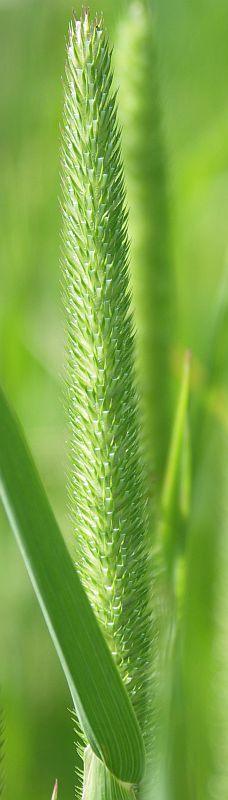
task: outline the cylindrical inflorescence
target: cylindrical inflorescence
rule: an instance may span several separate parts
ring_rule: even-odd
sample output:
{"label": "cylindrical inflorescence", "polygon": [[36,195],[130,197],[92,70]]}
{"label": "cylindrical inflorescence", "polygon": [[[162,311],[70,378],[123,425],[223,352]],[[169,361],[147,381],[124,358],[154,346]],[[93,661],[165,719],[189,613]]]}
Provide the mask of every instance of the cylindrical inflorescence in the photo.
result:
{"label": "cylindrical inflorescence", "polygon": [[129,248],[123,172],[120,150],[120,136],[116,116],[116,99],[112,89],[111,57],[102,20],[91,20],[88,12],[83,12],[82,18],[73,20],[70,30],[66,75],[64,127],[63,180],[64,294],[67,317],[67,404],[69,419],[69,441],[70,463],[69,494],[76,541],[76,564],[93,607],[131,697],[142,727],[145,721],[149,639],[148,546],[147,504],[145,489],[144,468],[139,444],[137,395],[134,380],[134,341],[128,282],[128,256]]}

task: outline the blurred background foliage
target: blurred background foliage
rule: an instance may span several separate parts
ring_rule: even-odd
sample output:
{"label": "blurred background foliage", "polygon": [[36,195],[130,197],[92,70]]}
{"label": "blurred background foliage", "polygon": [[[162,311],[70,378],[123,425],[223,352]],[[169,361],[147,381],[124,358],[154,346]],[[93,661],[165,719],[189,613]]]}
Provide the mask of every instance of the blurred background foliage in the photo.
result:
{"label": "blurred background foliage", "polygon": [[[189,620],[199,619],[197,634],[190,628],[187,651],[198,647],[194,669],[199,688],[199,708],[207,688],[207,657],[211,640],[209,615],[210,579],[215,549],[214,531],[219,515],[220,499],[215,507],[215,526],[210,511],[217,462],[213,450],[212,419],[219,430],[216,446],[221,461],[228,425],[226,349],[228,334],[224,273],[227,258],[228,164],[228,111],[227,96],[228,74],[228,0],[153,0],[164,130],[168,160],[172,243],[178,304],[176,323],[176,343],[172,354],[174,381],[179,381],[182,354],[186,346],[193,350],[192,394],[196,407],[204,393],[194,446],[198,453],[210,439],[209,454],[204,454],[197,484],[188,578],[191,598],[192,579],[196,585]],[[72,0],[0,0],[0,140],[1,162],[0,200],[0,250],[1,272],[0,312],[0,352],[1,380],[23,423],[52,503],[66,536],[70,536],[66,511],[65,480],[65,427],[62,403],[63,330],[60,294],[60,214],[59,201],[60,129],[63,100],[62,80],[67,29],[72,10]],[[70,709],[71,703],[60,668],[22,563],[5,521],[1,518],[0,543],[0,683],[3,687],[3,702],[5,710],[7,781],[4,800],[49,799],[54,780],[58,774],[63,799],[73,797],[74,786],[75,752]],[[128,6],[121,0],[94,0],[90,4],[93,11],[102,9],[111,38],[114,44],[119,19]],[[217,332],[215,305],[219,290],[224,313]],[[196,545],[198,573],[191,574],[191,555]],[[205,391],[213,346],[211,390]],[[196,718],[199,710],[195,695],[193,705],[185,713]],[[195,545],[197,530],[194,521],[197,515],[202,535]],[[207,564],[203,600],[201,580],[206,558]],[[200,724],[194,748],[196,757],[200,734]],[[194,672],[190,670],[186,680],[191,684]],[[179,784],[175,797],[183,798]]]}

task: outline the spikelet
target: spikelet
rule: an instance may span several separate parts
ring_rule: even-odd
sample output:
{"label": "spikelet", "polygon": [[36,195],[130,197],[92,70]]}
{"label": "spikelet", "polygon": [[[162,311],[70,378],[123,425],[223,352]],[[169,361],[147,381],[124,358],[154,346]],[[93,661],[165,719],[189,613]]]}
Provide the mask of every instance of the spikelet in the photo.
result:
{"label": "spikelet", "polygon": [[63,171],[64,292],[67,317],[67,399],[69,421],[70,483],[69,492],[76,544],[76,564],[92,605],[131,697],[140,723],[145,724],[149,634],[147,501],[145,494],[144,468],[139,446],[137,395],[134,378],[134,341],[128,282],[128,239],[124,181],[120,150],[120,137],[116,115],[116,99],[112,89],[111,57],[102,19],[92,20],[85,10],[80,20],[75,19],[70,28],[66,70]]}

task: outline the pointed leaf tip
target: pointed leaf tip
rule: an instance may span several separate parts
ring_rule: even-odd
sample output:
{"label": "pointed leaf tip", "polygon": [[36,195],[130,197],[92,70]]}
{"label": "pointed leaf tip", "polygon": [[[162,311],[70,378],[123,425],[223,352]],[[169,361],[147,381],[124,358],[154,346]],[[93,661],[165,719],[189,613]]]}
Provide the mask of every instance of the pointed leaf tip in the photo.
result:
{"label": "pointed leaf tip", "polygon": [[57,800],[58,792],[58,780],[56,779],[54,786],[54,787],[51,800]]}

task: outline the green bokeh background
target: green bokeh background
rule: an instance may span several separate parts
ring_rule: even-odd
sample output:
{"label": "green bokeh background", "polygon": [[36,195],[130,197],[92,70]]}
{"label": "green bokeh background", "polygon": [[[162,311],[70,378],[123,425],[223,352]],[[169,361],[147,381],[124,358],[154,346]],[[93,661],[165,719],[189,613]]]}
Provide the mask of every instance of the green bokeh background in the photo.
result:
{"label": "green bokeh background", "polygon": [[[0,141],[1,163],[0,198],[0,252],[1,274],[0,305],[0,358],[1,380],[23,423],[50,498],[66,536],[69,532],[66,510],[65,474],[65,432],[61,383],[64,344],[60,284],[60,217],[59,200],[60,130],[63,95],[64,51],[68,22],[72,12],[72,0],[0,0]],[[228,0],[154,0],[164,126],[169,163],[172,239],[179,303],[178,340],[180,349],[188,346],[193,349],[199,372],[206,347],[208,326],[213,310],[215,296],[226,262],[228,194],[228,106],[227,97],[228,75]],[[6,783],[5,800],[49,800],[56,775],[60,782],[60,798],[73,798],[75,779],[74,772],[76,760],[70,698],[54,651],[13,538],[2,515],[0,535],[0,683],[3,688],[6,735]],[[117,21],[126,3],[99,0],[90,4],[94,10],[103,9],[107,26],[114,42]]]}

